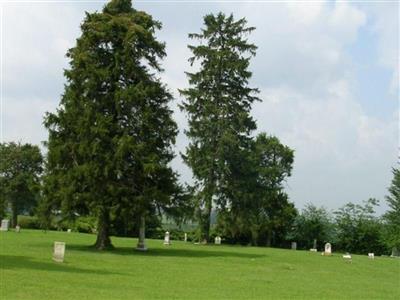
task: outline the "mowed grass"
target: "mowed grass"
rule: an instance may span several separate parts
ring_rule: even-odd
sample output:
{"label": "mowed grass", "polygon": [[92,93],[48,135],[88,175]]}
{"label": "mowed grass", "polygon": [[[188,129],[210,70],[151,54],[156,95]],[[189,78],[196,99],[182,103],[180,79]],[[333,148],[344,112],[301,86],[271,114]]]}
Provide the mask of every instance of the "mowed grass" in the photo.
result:
{"label": "mowed grass", "polygon": [[[144,253],[133,250],[138,240],[129,238],[111,238],[116,247],[114,251],[98,252],[89,247],[95,240],[95,235],[60,232],[47,232],[23,229],[21,233],[9,232],[0,232],[0,299],[5,299],[146,299],[353,299],[400,299],[400,259],[377,257],[374,261],[365,256],[354,256],[352,263],[344,262],[340,254],[329,257],[324,257],[317,253],[281,249],[216,245],[196,245],[173,240],[171,246],[164,246],[161,240],[148,240],[149,251]],[[64,263],[52,262],[53,241],[66,241],[66,255]]]}

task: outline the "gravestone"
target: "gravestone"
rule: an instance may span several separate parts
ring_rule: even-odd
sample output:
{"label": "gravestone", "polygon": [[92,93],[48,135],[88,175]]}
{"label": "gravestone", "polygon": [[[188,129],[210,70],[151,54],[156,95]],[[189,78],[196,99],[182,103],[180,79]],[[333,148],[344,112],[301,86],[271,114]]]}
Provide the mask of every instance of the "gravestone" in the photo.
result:
{"label": "gravestone", "polygon": [[314,239],[313,244],[313,249],[317,249],[317,239]]}
{"label": "gravestone", "polygon": [[15,230],[18,234],[20,231],[20,227],[18,224],[15,228]]}
{"label": "gravestone", "polygon": [[297,248],[297,242],[292,242],[291,244],[291,248],[292,250],[296,250]]}
{"label": "gravestone", "polygon": [[171,244],[170,239],[170,234],[167,230],[167,232],[165,232],[164,245],[169,245]]}
{"label": "gravestone", "polygon": [[326,243],[325,245],[325,249],[324,254],[325,255],[329,256],[333,254],[332,253],[331,244],[330,243]]}
{"label": "gravestone", "polygon": [[63,242],[54,242],[54,249],[53,256],[53,260],[57,262],[62,262],[64,261],[65,247],[65,243]]}
{"label": "gravestone", "polygon": [[184,233],[184,242],[187,242],[187,233]]}
{"label": "gravestone", "polygon": [[67,232],[70,233],[71,233],[72,230],[71,229],[67,229]]}
{"label": "gravestone", "polygon": [[221,243],[221,237],[220,236],[216,236],[214,240],[214,242],[216,245],[220,245]]}
{"label": "gravestone", "polygon": [[342,256],[345,261],[352,263],[352,256],[347,252],[346,254]]}
{"label": "gravestone", "polygon": [[368,256],[370,259],[374,259],[374,253],[368,253]]}
{"label": "gravestone", "polygon": [[10,221],[6,219],[5,219],[1,221],[1,224],[0,231],[8,231],[9,229],[9,225]]}
{"label": "gravestone", "polygon": [[393,246],[392,251],[391,257],[399,257],[400,255],[400,251],[396,248],[398,247],[394,247]]}

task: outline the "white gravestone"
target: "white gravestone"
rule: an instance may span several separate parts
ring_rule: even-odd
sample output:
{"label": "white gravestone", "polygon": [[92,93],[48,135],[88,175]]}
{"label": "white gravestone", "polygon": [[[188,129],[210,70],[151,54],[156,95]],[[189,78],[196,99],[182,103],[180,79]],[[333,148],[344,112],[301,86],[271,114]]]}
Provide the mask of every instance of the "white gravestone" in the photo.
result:
{"label": "white gravestone", "polygon": [[9,223],[10,221],[6,219],[5,219],[1,221],[1,224],[0,231],[8,231],[9,229]]}
{"label": "white gravestone", "polygon": [[187,233],[184,233],[184,242],[187,242]]}
{"label": "white gravestone", "polygon": [[167,232],[165,232],[164,245],[169,245],[171,244],[170,239],[170,234],[167,230]]}
{"label": "white gravestone", "polygon": [[291,244],[291,248],[292,250],[296,250],[297,248],[297,242],[292,242]]}
{"label": "white gravestone", "polygon": [[220,236],[216,236],[214,240],[214,242],[216,245],[220,245],[221,243],[221,237]]}
{"label": "white gravestone", "polygon": [[67,229],[67,232],[70,233],[71,233],[72,230],[71,229]]}
{"label": "white gravestone", "polygon": [[65,243],[63,242],[54,242],[54,249],[53,256],[53,260],[57,262],[62,262],[64,261],[65,249]]}
{"label": "white gravestone", "polygon": [[352,256],[348,253],[346,253],[346,254],[342,256],[345,261],[352,263]]}
{"label": "white gravestone", "polygon": [[331,245],[330,243],[326,243],[325,246],[325,248],[324,255],[328,255],[328,256],[332,254],[332,250]]}
{"label": "white gravestone", "polygon": [[368,256],[370,259],[374,259],[374,253],[368,253]]}
{"label": "white gravestone", "polygon": [[20,227],[18,224],[15,228],[15,230],[18,234],[19,233],[21,228]]}

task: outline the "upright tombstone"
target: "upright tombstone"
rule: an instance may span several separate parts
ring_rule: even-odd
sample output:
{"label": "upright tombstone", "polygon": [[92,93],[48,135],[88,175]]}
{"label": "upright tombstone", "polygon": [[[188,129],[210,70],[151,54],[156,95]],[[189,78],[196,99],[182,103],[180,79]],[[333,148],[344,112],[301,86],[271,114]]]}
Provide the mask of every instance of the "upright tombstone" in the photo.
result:
{"label": "upright tombstone", "polygon": [[15,232],[19,233],[21,228],[20,227],[18,224],[15,228]]}
{"label": "upright tombstone", "polygon": [[165,232],[164,243],[164,245],[171,245],[170,238],[170,234],[167,230],[167,232]]}
{"label": "upright tombstone", "polygon": [[399,257],[400,255],[400,251],[396,248],[398,247],[394,247],[393,246],[392,251],[391,257]]}
{"label": "upright tombstone", "polygon": [[6,219],[5,219],[1,221],[1,224],[0,231],[8,231],[9,229],[9,225],[10,221]]}
{"label": "upright tombstone", "polygon": [[71,229],[67,229],[67,233],[71,233],[72,230]]}
{"label": "upright tombstone", "polygon": [[221,243],[221,237],[220,236],[216,236],[214,240],[214,242],[216,245],[220,245]]}
{"label": "upright tombstone", "polygon": [[184,242],[187,242],[187,233],[184,233]]}
{"label": "upright tombstone", "polygon": [[374,259],[374,253],[368,253],[369,260],[370,259]]}
{"label": "upright tombstone", "polygon": [[64,261],[65,249],[65,242],[54,242],[54,249],[53,256],[53,260],[57,262],[62,262]]}
{"label": "upright tombstone", "polygon": [[297,250],[297,242],[292,242],[291,245],[291,249],[293,250]]}
{"label": "upright tombstone", "polygon": [[329,256],[332,255],[332,250],[331,245],[330,243],[326,243],[325,245],[325,249],[324,254],[325,255]]}

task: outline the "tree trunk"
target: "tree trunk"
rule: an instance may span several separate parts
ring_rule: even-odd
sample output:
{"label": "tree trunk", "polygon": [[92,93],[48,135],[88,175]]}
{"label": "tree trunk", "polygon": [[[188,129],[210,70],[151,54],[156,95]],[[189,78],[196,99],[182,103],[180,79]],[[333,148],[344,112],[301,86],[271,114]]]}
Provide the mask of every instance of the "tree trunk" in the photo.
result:
{"label": "tree trunk", "polygon": [[17,206],[14,204],[12,204],[12,213],[11,224],[11,228],[15,228],[18,224],[18,213]]}
{"label": "tree trunk", "polygon": [[138,242],[137,247],[136,249],[140,251],[147,251],[147,249],[145,243],[145,219],[144,215],[141,215],[140,219],[139,234],[139,238]]}
{"label": "tree trunk", "polygon": [[212,195],[209,200],[208,198],[207,200],[204,214],[202,214],[201,238],[202,239],[201,242],[205,243],[209,242],[210,234],[211,213],[212,207]]}
{"label": "tree trunk", "polygon": [[251,245],[254,246],[258,246],[258,229],[252,228],[251,231]]}
{"label": "tree trunk", "polygon": [[98,228],[97,239],[95,245],[96,249],[101,250],[109,249],[113,247],[109,236],[110,218],[110,216],[108,210],[104,209],[103,208],[99,215],[98,222]]}
{"label": "tree trunk", "polygon": [[267,234],[267,238],[266,245],[267,247],[271,247],[272,234],[271,230],[268,230]]}

